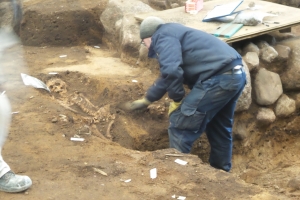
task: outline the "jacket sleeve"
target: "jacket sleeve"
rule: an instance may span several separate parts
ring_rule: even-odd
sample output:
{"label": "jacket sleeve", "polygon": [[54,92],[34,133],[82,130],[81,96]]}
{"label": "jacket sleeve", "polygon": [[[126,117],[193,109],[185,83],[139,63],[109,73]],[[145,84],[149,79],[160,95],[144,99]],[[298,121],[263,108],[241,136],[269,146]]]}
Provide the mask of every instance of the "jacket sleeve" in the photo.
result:
{"label": "jacket sleeve", "polygon": [[166,86],[164,84],[164,79],[163,81],[162,77],[159,77],[154,83],[147,91],[146,95],[146,99],[150,101],[151,102],[152,102],[156,101],[160,99],[165,95],[166,91]]}
{"label": "jacket sleeve", "polygon": [[183,85],[183,70],[181,66],[183,62],[182,59],[182,48],[179,40],[171,35],[167,36],[159,34],[154,42],[154,51],[157,53],[160,66],[161,76],[162,78],[170,99],[172,99],[177,102],[181,100],[185,96],[185,91]]}

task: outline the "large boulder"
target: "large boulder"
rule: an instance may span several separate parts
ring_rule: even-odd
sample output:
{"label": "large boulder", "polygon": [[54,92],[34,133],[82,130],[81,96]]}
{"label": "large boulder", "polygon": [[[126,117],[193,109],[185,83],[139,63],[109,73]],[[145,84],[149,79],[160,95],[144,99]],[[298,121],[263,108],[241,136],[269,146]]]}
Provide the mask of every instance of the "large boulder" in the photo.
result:
{"label": "large boulder", "polygon": [[127,14],[120,20],[118,22],[120,25],[119,31],[120,37],[119,36],[120,48],[120,56],[122,61],[128,63],[136,63],[139,56],[140,41],[141,41],[140,37],[139,36],[139,25],[136,20],[132,14]]}
{"label": "large boulder", "polygon": [[283,90],[280,78],[278,74],[267,70],[265,68],[261,68],[258,72],[255,77],[254,85],[254,89],[256,96],[256,100],[257,104],[262,105],[270,105],[276,102],[278,98],[282,95],[283,91]]}
{"label": "large boulder", "polygon": [[286,90],[300,90],[300,56],[299,58],[300,52],[300,37],[296,37],[291,39],[282,41],[280,44],[287,46],[292,50],[288,60],[286,70],[280,75],[283,87]]}
{"label": "large boulder", "polygon": [[259,65],[259,58],[256,52],[247,52],[245,56],[243,58],[246,63],[247,63],[250,73],[253,69],[254,70],[258,69]]}
{"label": "large boulder", "polygon": [[[123,43],[122,39],[127,38],[128,34],[130,35],[134,32],[134,36],[132,35],[135,38],[139,37],[138,26],[136,21],[132,20],[132,17],[126,17],[123,21],[123,17],[128,14],[134,14],[146,12],[156,11],[148,5],[138,0],[134,2],[132,1],[126,1],[110,0],[106,8],[99,18],[105,30],[105,38],[102,40],[111,48],[120,51],[124,49],[124,45],[126,46],[128,42],[131,43],[133,42],[128,40]],[[138,51],[139,49],[137,43],[133,51]],[[120,43],[122,43],[123,47],[120,47]],[[126,30],[131,28],[135,30]],[[132,44],[128,45],[132,47]],[[129,19],[129,21],[125,21]],[[123,31],[124,33],[120,33]]]}

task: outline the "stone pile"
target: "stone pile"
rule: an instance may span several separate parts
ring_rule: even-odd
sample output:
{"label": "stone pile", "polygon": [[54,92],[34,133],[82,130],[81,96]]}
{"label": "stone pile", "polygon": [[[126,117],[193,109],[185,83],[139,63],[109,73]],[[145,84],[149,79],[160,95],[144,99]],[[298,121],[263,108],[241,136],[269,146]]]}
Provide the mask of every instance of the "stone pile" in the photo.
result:
{"label": "stone pile", "polygon": [[[297,91],[299,91],[300,87],[299,71],[300,61],[297,55],[300,53],[299,48],[300,38],[291,38],[276,43],[271,46],[270,44],[261,40],[255,43],[250,42],[242,48],[243,58],[249,69],[250,74],[253,81],[252,87],[254,92],[252,97],[257,105],[262,106],[257,116],[257,120],[270,123],[274,121],[274,116],[279,117],[287,117],[296,111],[296,105],[298,105]],[[273,40],[276,40],[275,36]],[[272,111],[271,107],[274,108]]]}
{"label": "stone pile", "polygon": [[[253,91],[251,97],[242,95],[238,101],[251,102],[258,107],[257,113],[255,113],[257,123],[261,125],[270,125],[277,119],[283,119],[297,114],[297,110],[300,106],[300,61],[299,57],[300,51],[300,37],[294,37],[289,33],[283,33],[279,38],[280,33],[276,32],[272,36],[275,42],[271,45],[267,42],[258,38],[256,38],[242,46],[238,49],[241,53],[248,69],[252,83],[248,82],[247,85],[250,84]],[[245,138],[243,130],[237,127],[246,126],[247,122],[239,119],[234,129],[234,133],[239,138]],[[245,107],[238,111],[246,111]]]}

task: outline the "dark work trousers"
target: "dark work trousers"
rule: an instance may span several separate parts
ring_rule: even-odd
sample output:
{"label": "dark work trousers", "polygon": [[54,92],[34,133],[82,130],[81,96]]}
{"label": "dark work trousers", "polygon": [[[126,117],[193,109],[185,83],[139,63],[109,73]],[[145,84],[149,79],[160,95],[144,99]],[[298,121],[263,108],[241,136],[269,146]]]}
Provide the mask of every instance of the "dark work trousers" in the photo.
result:
{"label": "dark work trousers", "polygon": [[182,102],[181,106],[170,115],[170,123],[168,131],[170,147],[178,150],[183,153],[190,153],[193,144],[201,135],[205,131],[211,147],[209,162],[211,166],[228,172],[231,168],[232,148],[233,143],[232,138],[232,132],[234,113],[237,101],[245,86],[246,82],[246,77],[243,67],[239,70],[232,70],[223,74],[215,76],[205,81],[199,81],[196,83],[191,91]]}

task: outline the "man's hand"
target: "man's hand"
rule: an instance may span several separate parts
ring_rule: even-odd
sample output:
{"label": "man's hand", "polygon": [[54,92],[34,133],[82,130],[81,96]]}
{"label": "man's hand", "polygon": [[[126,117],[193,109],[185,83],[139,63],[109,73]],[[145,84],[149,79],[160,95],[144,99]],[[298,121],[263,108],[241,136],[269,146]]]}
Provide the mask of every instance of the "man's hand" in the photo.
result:
{"label": "man's hand", "polygon": [[172,112],[176,110],[181,104],[183,102],[179,101],[181,102],[171,102],[169,106],[169,110],[168,115],[170,116]]}
{"label": "man's hand", "polygon": [[120,106],[122,108],[126,110],[131,111],[147,108],[149,104],[150,106],[151,102],[145,98],[141,99],[131,102],[128,102]]}

